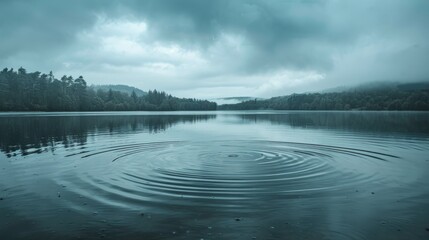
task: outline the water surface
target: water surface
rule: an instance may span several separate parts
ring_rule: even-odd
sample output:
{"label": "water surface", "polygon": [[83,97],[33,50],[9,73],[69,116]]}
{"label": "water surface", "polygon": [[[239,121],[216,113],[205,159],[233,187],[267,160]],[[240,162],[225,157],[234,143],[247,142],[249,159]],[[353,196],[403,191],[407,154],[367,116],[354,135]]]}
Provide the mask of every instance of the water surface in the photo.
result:
{"label": "water surface", "polygon": [[152,113],[137,112],[91,113],[0,113],[0,233],[7,239],[86,239],[90,238],[123,239],[429,239],[429,113],[415,112],[314,112],[262,111],[232,112],[174,112]]}

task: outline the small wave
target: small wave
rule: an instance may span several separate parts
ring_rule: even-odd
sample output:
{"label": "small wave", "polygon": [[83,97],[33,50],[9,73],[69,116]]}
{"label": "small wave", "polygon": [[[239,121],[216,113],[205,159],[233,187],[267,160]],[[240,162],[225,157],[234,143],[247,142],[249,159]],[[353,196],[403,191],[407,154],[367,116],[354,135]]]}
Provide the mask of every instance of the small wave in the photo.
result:
{"label": "small wave", "polygon": [[147,205],[173,205],[212,206],[219,209],[238,208],[252,208],[251,202],[273,199],[309,198],[341,195],[368,182],[378,181],[382,176],[378,171],[377,164],[399,158],[393,155],[360,149],[316,144],[267,141],[221,141],[199,142],[168,141],[160,142],[139,143],[110,147],[96,151],[85,151],[68,156],[79,157],[79,174],[73,171],[68,174],[62,174],[61,184],[72,185],[68,189],[100,203],[136,209],[143,202]]}

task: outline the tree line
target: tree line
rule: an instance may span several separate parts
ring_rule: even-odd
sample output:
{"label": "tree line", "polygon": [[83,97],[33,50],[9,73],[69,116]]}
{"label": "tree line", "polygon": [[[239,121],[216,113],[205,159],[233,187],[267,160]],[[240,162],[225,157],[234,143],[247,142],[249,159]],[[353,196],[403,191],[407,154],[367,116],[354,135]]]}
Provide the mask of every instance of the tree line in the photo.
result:
{"label": "tree line", "polygon": [[272,98],[264,100],[252,100],[243,102],[236,104],[221,105],[217,109],[226,110],[257,110],[262,109],[285,110],[412,110],[425,111],[429,110],[429,94],[428,90],[404,90],[397,88],[391,89],[359,90],[352,91],[329,93],[316,93],[294,94],[286,96]]}
{"label": "tree line", "polygon": [[127,94],[119,91],[115,91],[111,89],[107,91],[101,90],[95,90],[87,86],[86,82],[82,76],[74,79],[72,76],[63,76],[59,79],[55,78],[52,72],[45,74],[38,72],[27,73],[27,71],[22,67],[17,70],[5,68],[0,73],[0,111],[134,111],[138,110],[153,111],[197,110],[216,110],[218,104],[205,100],[199,100],[191,98],[178,98],[161,91],[152,90],[143,96],[139,96],[134,92]]}
{"label": "tree line", "polygon": [[110,89],[108,91],[89,87],[82,76],[75,79],[71,76],[63,76],[59,79],[55,78],[52,72],[45,74],[38,72],[27,73],[22,67],[17,70],[5,68],[0,73],[0,111],[164,111],[187,110],[255,110],[262,109],[285,110],[420,110],[425,111],[429,110],[429,92],[427,88],[400,88],[371,89],[326,93],[313,93],[295,94],[262,100],[255,99],[235,104],[218,105],[213,102],[188,98],[178,98],[161,91],[152,90],[143,96],[138,96],[134,91],[130,94]]}

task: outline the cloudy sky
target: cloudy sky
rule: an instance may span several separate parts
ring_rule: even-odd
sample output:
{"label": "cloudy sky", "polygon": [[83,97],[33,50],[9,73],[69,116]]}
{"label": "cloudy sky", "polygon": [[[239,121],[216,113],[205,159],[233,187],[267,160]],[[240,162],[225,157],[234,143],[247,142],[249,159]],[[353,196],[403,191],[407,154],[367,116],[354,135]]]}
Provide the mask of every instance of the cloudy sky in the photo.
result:
{"label": "cloudy sky", "polygon": [[53,72],[58,77],[64,75],[83,76],[89,84],[128,84],[145,90],[157,88],[182,97],[210,98],[233,96],[269,97],[297,92],[313,91],[374,81],[420,81],[429,79],[429,1],[425,0],[325,0],[294,1],[288,0],[154,0],[107,1],[101,0],[48,1],[0,0],[0,67],[23,67],[30,71]]}

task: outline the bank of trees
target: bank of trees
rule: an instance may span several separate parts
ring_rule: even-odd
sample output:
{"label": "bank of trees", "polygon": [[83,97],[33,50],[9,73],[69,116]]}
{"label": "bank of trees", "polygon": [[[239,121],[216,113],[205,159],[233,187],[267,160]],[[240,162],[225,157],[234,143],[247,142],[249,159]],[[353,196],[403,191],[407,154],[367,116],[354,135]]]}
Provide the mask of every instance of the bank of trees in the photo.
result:
{"label": "bank of trees", "polygon": [[263,109],[286,110],[429,110],[429,92],[426,87],[418,89],[401,87],[380,89],[372,89],[349,91],[333,93],[317,93],[295,94],[263,100],[249,100],[241,103],[217,106],[216,103],[205,100],[199,100],[188,98],[178,98],[157,90],[150,91],[143,96],[138,96],[134,91],[130,94],[112,90],[95,90],[89,87],[83,77],[74,78],[70,76],[63,76],[58,79],[51,72],[47,74],[36,72],[28,73],[23,67],[17,70],[5,68],[0,73],[0,111],[133,111],[137,110],[156,111],[195,110],[252,110]]}
{"label": "bank of trees", "polygon": [[423,110],[429,110],[429,92],[426,90],[405,90],[397,88],[391,88],[387,89],[349,91],[333,93],[317,93],[295,94],[281,97],[277,97],[265,100],[252,100],[236,104],[224,105],[219,106],[218,109],[229,110],[252,110],[263,109],[286,110]]}
{"label": "bank of trees", "polygon": [[203,100],[180,98],[175,97],[160,91],[154,90],[143,96],[138,96],[135,92],[128,94],[111,90],[107,91],[99,90],[96,91],[88,87],[86,82],[82,76],[75,78],[71,76],[64,76],[59,79],[55,78],[52,72],[48,74],[44,74],[37,72],[28,73],[24,68],[20,68],[16,71],[5,68],[0,73],[0,111],[132,111],[137,110],[160,111],[189,110],[215,110],[217,106],[216,103]]}

